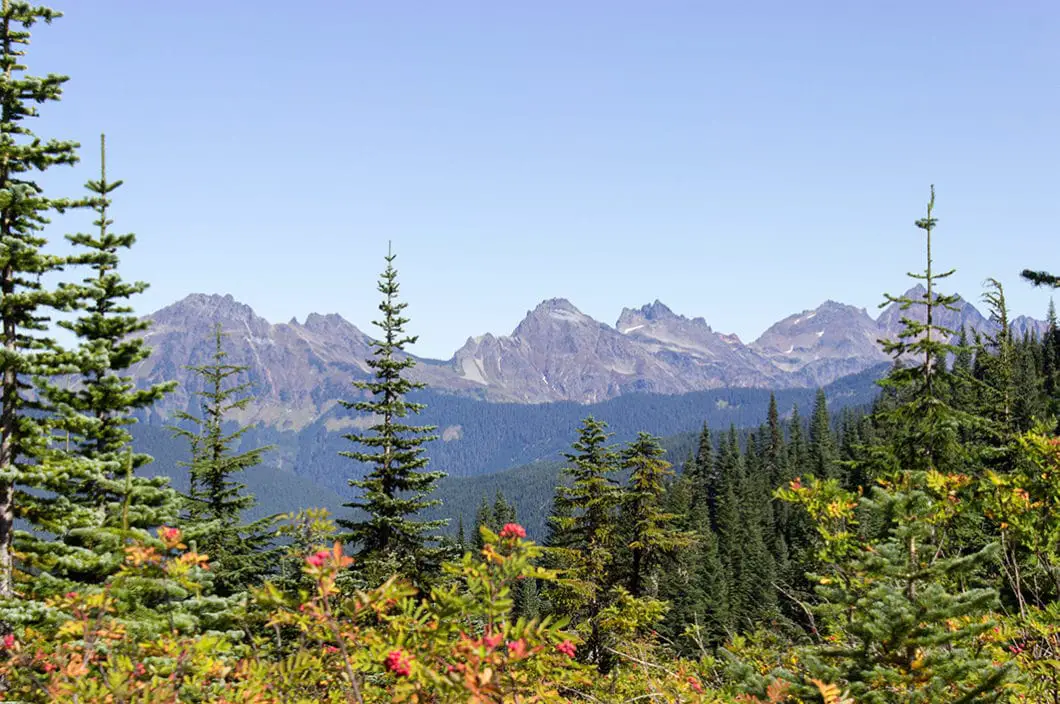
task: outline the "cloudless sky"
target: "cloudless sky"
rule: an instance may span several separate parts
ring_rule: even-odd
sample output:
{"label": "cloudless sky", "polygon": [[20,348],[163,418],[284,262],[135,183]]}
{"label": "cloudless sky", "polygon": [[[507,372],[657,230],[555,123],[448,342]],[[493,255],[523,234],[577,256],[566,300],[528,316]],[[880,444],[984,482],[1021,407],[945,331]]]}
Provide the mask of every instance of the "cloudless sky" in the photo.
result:
{"label": "cloudless sky", "polygon": [[[924,213],[930,183],[937,187],[936,266],[959,268],[949,287],[976,301],[988,275],[1004,282],[1013,312],[1043,316],[1049,296],[1017,279],[1025,267],[1060,269],[1060,3],[1050,0],[764,2],[549,0],[539,2],[248,0],[52,0],[67,16],[35,31],[27,62],[32,72],[70,75],[62,103],[45,105],[34,127],[41,136],[78,139],[83,163],[45,180],[52,193],[74,193],[98,169],[97,134],[107,132],[109,175],[126,179],[113,209],[117,229],[137,232],[140,241],[123,263],[125,274],[153,285],[135,305],[144,314],[193,292],[230,293],[273,322],[336,311],[370,334],[378,300],[374,285],[391,239],[419,354],[446,358],[471,335],[508,332],[543,298],[564,297],[595,318],[613,325],[621,309],[660,299],[675,310],[752,341],[772,322],[831,298],[875,311],[883,293],[908,289],[905,271],[923,269],[923,237],[912,223]],[[67,217],[51,231],[55,239],[84,221]]]}

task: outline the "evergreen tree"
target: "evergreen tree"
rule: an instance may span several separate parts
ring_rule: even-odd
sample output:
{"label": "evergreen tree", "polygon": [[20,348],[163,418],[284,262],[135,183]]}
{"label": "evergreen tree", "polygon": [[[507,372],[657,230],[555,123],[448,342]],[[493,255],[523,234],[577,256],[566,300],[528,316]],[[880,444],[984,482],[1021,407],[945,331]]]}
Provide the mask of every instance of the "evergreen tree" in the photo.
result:
{"label": "evergreen tree", "polygon": [[218,322],[214,337],[215,348],[209,363],[188,367],[201,378],[204,390],[197,394],[202,400],[201,417],[180,411],[176,416],[187,425],[173,428],[176,434],[189,442],[192,457],[188,463],[190,488],[186,503],[185,536],[199,551],[209,556],[216,593],[221,596],[229,596],[245,590],[273,571],[278,555],[272,547],[274,517],[243,523],[243,514],[257,503],[254,496],[246,493],[246,485],[233,480],[234,476],[260,464],[264,453],[273,447],[246,449],[235,447],[249,427],[242,427],[230,432],[225,431],[226,420],[232,412],[244,409],[252,398],[246,395],[250,383],[228,385],[229,380],[246,371],[247,367],[226,362],[227,353],[223,349],[224,334]]}
{"label": "evergreen tree", "polygon": [[880,385],[894,390],[900,397],[900,402],[889,411],[891,426],[902,431],[892,438],[891,448],[899,465],[908,470],[945,469],[962,466],[965,459],[957,431],[961,416],[943,397],[947,373],[946,358],[957,351],[948,341],[957,333],[937,323],[940,311],[955,310],[958,297],[937,293],[937,281],[952,276],[954,270],[938,273],[933,269],[932,234],[937,222],[934,213],[935,194],[932,186],[926,217],[915,221],[915,226],[925,233],[926,249],[926,267],[923,273],[908,275],[924,283],[926,290],[920,299],[887,295],[881,306],[896,303],[903,312],[916,307],[924,310],[924,320],[907,316],[902,318],[903,326],[896,339],[883,341],[884,350],[895,358],[896,365]]}
{"label": "evergreen tree", "polygon": [[[39,518],[34,508],[42,495],[38,490],[61,493],[67,480],[75,473],[80,480],[98,473],[98,467],[90,462],[72,463],[53,456],[46,460],[49,408],[31,388],[30,380],[73,371],[70,358],[46,332],[51,311],[69,309],[76,300],[76,291],[46,286],[44,282],[63,267],[65,258],[45,252],[46,239],[40,234],[52,214],[78,204],[73,201],[49,197],[29,173],[76,163],[76,142],[38,138],[26,124],[27,119],[39,116],[37,105],[59,101],[67,77],[53,74],[42,77],[27,75],[21,60],[30,41],[30,28],[38,22],[49,23],[62,14],[46,7],[4,0],[0,12],[0,258],[0,428],[0,600],[15,596],[15,520],[22,519],[39,530],[60,535],[70,525],[85,525],[85,513],[74,510],[64,515],[48,510],[50,516]],[[20,540],[36,543],[30,532],[19,532]]]}
{"label": "evergreen tree", "polygon": [[507,501],[502,491],[498,490],[496,494],[492,510],[492,517],[493,523],[489,525],[495,532],[499,532],[505,524],[516,522],[517,518],[515,506]]}
{"label": "evergreen tree", "polygon": [[695,455],[696,469],[700,475],[705,479],[711,476],[714,471],[714,449],[710,431],[706,423],[704,423],[699,436]]}
{"label": "evergreen tree", "polygon": [[837,453],[827,406],[827,400],[823,389],[818,389],[810,424],[810,444],[811,472],[816,476],[822,478],[834,478],[838,477]]}
{"label": "evergreen tree", "polygon": [[[153,460],[149,455],[131,452],[128,426],[136,421],[132,414],[153,404],[175,386],[175,381],[138,388],[128,369],[148,357],[150,350],[136,333],[147,330],[149,322],[136,317],[125,301],[147,289],[147,283],[125,283],[118,272],[119,252],[131,248],[135,241],[134,234],[115,234],[109,230],[111,195],[123,182],[106,179],[105,140],[101,137],[101,178],[88,182],[97,233],[69,235],[67,239],[81,251],[71,259],[90,268],[80,286],[67,289],[78,293],[80,315],[74,320],[60,320],[58,324],[72,331],[82,343],[75,358],[79,373],[77,383],[42,383],[42,395],[60,412],[54,431],[58,441],[72,456],[92,460],[97,471],[88,476],[73,475],[52,505],[57,512],[71,512],[71,504],[89,510],[91,519],[56,536],[56,543],[32,552],[51,558],[33,565],[42,571],[32,586],[38,593],[45,587],[43,573],[69,582],[99,584],[119,568],[125,558],[124,547],[128,538],[148,540],[150,528],[174,523],[180,511],[180,495],[168,486],[168,479],[137,476],[137,470]],[[65,591],[75,584],[55,585]]]}
{"label": "evergreen tree", "polygon": [[1050,406],[1049,411],[1054,417],[1060,417],[1060,327],[1057,322],[1057,317],[1054,302],[1050,300],[1047,315],[1047,328],[1042,343],[1043,369],[1043,388]]}
{"label": "evergreen tree", "polygon": [[648,593],[657,594],[658,569],[673,557],[674,553],[693,544],[693,535],[676,529],[677,515],[662,510],[661,503],[667,477],[671,475],[670,464],[663,459],[664,453],[656,438],[641,432],[622,454],[622,468],[630,473],[629,483],[625,493],[623,511],[626,525],[630,531],[628,547],[631,555],[631,563],[629,571],[628,590],[636,598]]}
{"label": "evergreen tree", "polygon": [[[806,662],[815,676],[830,682],[845,681],[858,702],[935,701],[985,702],[997,700],[1005,671],[978,654],[977,636],[991,626],[985,617],[998,598],[993,589],[965,587],[974,574],[996,558],[996,545],[949,552],[969,501],[968,476],[958,471],[964,464],[964,451],[957,441],[957,430],[964,417],[944,400],[944,363],[953,348],[945,342],[953,333],[935,324],[937,309],[951,307],[956,298],[935,293],[936,276],[932,268],[931,237],[935,224],[933,187],[926,217],[915,223],[927,236],[927,265],[923,275],[911,275],[927,284],[923,299],[886,297],[906,310],[915,305],[925,308],[925,321],[906,316],[897,340],[884,343],[897,362],[884,385],[894,393],[890,402],[877,405],[878,417],[892,432],[882,450],[892,457],[871,495],[859,501],[831,479],[781,490],[781,498],[803,504],[816,521],[822,537],[817,588],[822,604],[817,611],[831,631],[830,641],[810,649]],[[860,534],[854,527],[861,521],[864,526]]]}
{"label": "evergreen tree", "polygon": [[966,327],[962,326],[960,331],[951,369],[951,393],[949,402],[957,409],[967,412],[974,412],[978,392],[976,380],[974,376],[974,349],[969,338]]}
{"label": "evergreen tree", "polygon": [[760,474],[742,471],[737,474],[735,485],[737,523],[733,532],[735,541],[729,547],[729,557],[732,567],[732,580],[731,593],[736,595],[730,606],[734,620],[738,625],[749,628],[771,612],[776,603],[775,582],[775,563],[768,547],[773,538],[765,534],[766,526],[771,527],[771,514],[767,513],[770,497]]}
{"label": "evergreen tree", "polygon": [[1060,288],[1060,276],[1056,276],[1044,271],[1037,271],[1026,269],[1021,272],[1021,277],[1030,282],[1035,286],[1049,287],[1054,288]]}
{"label": "evergreen tree", "polygon": [[771,392],[768,410],[766,427],[762,435],[766,442],[763,458],[764,467],[771,490],[776,488],[785,482],[788,478],[784,461],[785,444],[775,394]]}
{"label": "evergreen tree", "polygon": [[[854,507],[859,505],[856,496],[840,489],[834,479],[780,491],[780,497],[806,505],[823,531],[824,541],[819,554],[821,562],[815,578],[820,601],[815,610],[821,627],[830,637],[805,651],[801,659],[810,676],[828,682],[844,682],[855,701],[876,704],[895,702],[998,702],[1008,672],[983,654],[977,637],[992,627],[987,615],[996,604],[997,592],[987,588],[960,589],[976,571],[995,558],[993,549],[950,557],[942,547],[946,516],[953,514],[950,496],[919,486],[906,475],[904,480],[874,490],[873,499],[862,499],[859,510],[866,520],[885,526],[876,539],[858,535]],[[946,490],[960,486],[947,480]]]}
{"label": "evergreen tree", "polygon": [[485,544],[480,530],[481,527],[485,526],[497,533],[496,522],[494,518],[493,509],[488,502],[485,496],[482,496],[475,518],[475,526],[472,538],[472,546],[476,552],[481,551]]}
{"label": "evergreen tree", "polygon": [[465,552],[468,547],[468,543],[464,526],[463,513],[458,518],[456,542],[461,553]]}
{"label": "evergreen tree", "polygon": [[983,297],[989,308],[991,322],[995,324],[997,331],[992,335],[986,337],[985,349],[991,354],[982,356],[980,372],[980,376],[986,383],[980,388],[984,393],[982,414],[992,419],[1003,429],[1010,431],[1014,430],[1015,382],[1018,353],[1009,322],[1004,290],[1001,284],[993,279],[988,279],[990,287]]}
{"label": "evergreen tree", "polygon": [[368,518],[358,521],[343,519],[338,523],[350,532],[348,536],[358,547],[359,566],[372,582],[395,571],[422,583],[438,572],[443,551],[435,545],[433,533],[446,525],[445,520],[429,521],[415,520],[418,513],[440,502],[428,498],[445,473],[425,470],[428,460],[423,454],[425,443],[435,439],[433,426],[414,426],[402,421],[411,413],[419,413],[426,406],[406,400],[407,394],[426,385],[411,381],[406,374],[415,364],[415,359],[404,354],[406,346],[416,343],[417,336],[407,336],[403,330],[409,320],[401,314],[408,304],[397,300],[399,286],[393,262],[397,256],[388,250],[386,267],[377,287],[383,298],[379,308],[384,317],[375,323],[383,332],[383,338],[373,342],[374,356],[366,362],[374,372],[373,380],[352,382],[355,387],[370,393],[370,400],[354,402],[341,401],[344,407],[372,414],[378,421],[362,434],[346,434],[345,438],[373,450],[342,452],[343,456],[372,465],[364,479],[350,481],[350,485],[362,490],[361,498],[345,506],[365,511]]}
{"label": "evergreen tree", "polygon": [[610,590],[613,585],[614,556],[619,545],[617,512],[621,499],[620,488],[612,475],[618,470],[618,457],[607,445],[606,424],[590,417],[582,422],[572,453],[565,454],[568,464],[562,471],[571,478],[571,486],[557,486],[550,521],[551,526],[550,549],[557,562],[565,571],[566,581],[550,589],[550,600],[557,613],[579,618],[585,639],[584,658],[606,670],[610,659],[607,653],[608,643],[599,621],[600,613],[610,604]]}
{"label": "evergreen tree", "polygon": [[809,449],[805,437],[805,429],[797,405],[793,405],[791,416],[788,424],[789,428],[789,438],[787,458],[788,474],[793,477],[805,475],[810,472]]}
{"label": "evergreen tree", "polygon": [[659,596],[671,605],[659,629],[660,633],[682,653],[692,652],[695,641],[685,638],[686,632],[709,644],[716,644],[724,640],[729,623],[727,580],[718,553],[717,539],[710,526],[710,514],[705,481],[686,474],[674,481],[665,497],[665,510],[676,517],[674,525],[678,531],[693,534],[695,541],[690,547],[678,551],[672,566],[661,572]]}

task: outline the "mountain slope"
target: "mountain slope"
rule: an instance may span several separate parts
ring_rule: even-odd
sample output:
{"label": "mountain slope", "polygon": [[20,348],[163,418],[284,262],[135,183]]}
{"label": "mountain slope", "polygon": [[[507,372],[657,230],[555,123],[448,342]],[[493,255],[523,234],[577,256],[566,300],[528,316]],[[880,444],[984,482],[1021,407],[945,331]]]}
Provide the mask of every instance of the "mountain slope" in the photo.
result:
{"label": "mountain slope", "polygon": [[[713,330],[704,319],[679,316],[659,301],[634,309],[623,309],[614,327],[588,317],[566,299],[551,299],[530,310],[510,335],[472,337],[447,361],[421,359],[411,374],[437,392],[498,403],[597,402],[633,393],[678,394],[722,388],[792,389],[818,387],[886,361],[877,340],[896,336],[905,313],[892,303],[874,321],[865,310],[830,301],[777,322],[751,344]],[[371,338],[341,316],[310,314],[304,322],[272,324],[229,296],[194,294],[149,316],[152,326],[145,336],[154,353],[133,371],[144,384],[176,379],[181,387],[151,411],[157,421],[186,409],[200,381],[186,366],[205,362],[211,353],[213,325],[220,323],[227,336],[224,344],[230,362],[249,367],[241,381],[252,383],[256,398],[238,419],[243,422],[262,422],[280,429],[301,430],[325,416],[339,399],[354,400],[358,394],[349,382],[369,376],[366,361],[373,353]],[[962,300],[958,311],[941,311],[938,322],[952,328],[990,329],[991,325],[972,304]],[[1022,316],[1014,319],[1017,333],[1044,330],[1044,323]],[[906,292],[910,297],[922,295],[919,288]]]}

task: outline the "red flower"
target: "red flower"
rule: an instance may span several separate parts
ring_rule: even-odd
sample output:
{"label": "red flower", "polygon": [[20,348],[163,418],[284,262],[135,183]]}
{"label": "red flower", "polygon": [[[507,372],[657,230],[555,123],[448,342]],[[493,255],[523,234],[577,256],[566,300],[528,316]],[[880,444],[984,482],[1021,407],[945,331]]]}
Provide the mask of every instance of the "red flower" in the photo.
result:
{"label": "red flower", "polygon": [[497,647],[504,638],[499,634],[491,636],[487,636],[483,638],[483,642],[488,648],[492,649]]}
{"label": "red flower", "polygon": [[339,648],[331,645],[324,646],[324,651],[329,654],[339,653]]}
{"label": "red flower", "polygon": [[499,534],[501,538],[526,538],[526,531],[521,525],[514,523],[507,523],[502,529]]}
{"label": "red flower", "polygon": [[13,633],[8,633],[3,637],[2,641],[4,649],[10,649],[14,646],[15,642],[15,637]]}
{"label": "red flower", "polygon": [[566,640],[556,646],[557,651],[561,652],[571,658],[575,657],[576,647],[570,640]]}
{"label": "red flower", "polygon": [[326,550],[322,550],[306,558],[306,562],[313,567],[321,567],[332,554]]}
{"label": "red flower", "polygon": [[411,671],[410,667],[411,661],[411,657],[407,654],[400,650],[394,650],[389,652],[385,662],[387,669],[399,676],[408,676]]}
{"label": "red flower", "polygon": [[70,599],[75,599],[78,597],[78,593],[75,591],[70,591],[65,594],[65,598]]}
{"label": "red flower", "polygon": [[525,640],[521,638],[517,640],[508,642],[507,646],[510,657],[517,659],[521,659],[527,656],[527,644]]}
{"label": "red flower", "polygon": [[695,677],[689,676],[687,680],[689,685],[695,692],[699,693],[703,693],[703,689],[700,683]]}
{"label": "red flower", "polygon": [[179,543],[181,536],[181,531],[176,528],[163,526],[159,528],[159,536],[166,542],[172,544]]}
{"label": "red flower", "polygon": [[143,663],[137,663],[134,669],[133,675],[138,677],[142,676],[146,674],[146,669]]}

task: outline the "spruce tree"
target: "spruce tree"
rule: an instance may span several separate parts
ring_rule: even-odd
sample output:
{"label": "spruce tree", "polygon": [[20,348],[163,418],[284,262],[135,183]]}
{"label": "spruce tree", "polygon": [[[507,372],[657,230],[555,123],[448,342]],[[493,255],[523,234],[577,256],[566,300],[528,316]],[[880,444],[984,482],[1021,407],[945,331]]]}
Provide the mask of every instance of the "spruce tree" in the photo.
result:
{"label": "spruce tree", "polygon": [[834,478],[838,476],[837,453],[829,415],[827,407],[827,400],[823,389],[818,389],[810,424],[810,444],[811,470],[814,475],[821,478]]}
{"label": "spruce tree", "polygon": [[913,279],[923,282],[926,291],[920,298],[898,297],[886,294],[883,306],[896,303],[904,313],[915,307],[923,310],[924,318],[903,316],[901,330],[895,340],[882,340],[884,350],[895,358],[895,365],[889,375],[879,383],[897,393],[900,401],[889,413],[891,426],[899,430],[892,440],[893,455],[901,467],[912,470],[957,468],[964,463],[965,455],[959,442],[958,426],[963,417],[945,399],[947,366],[946,359],[958,350],[949,342],[957,333],[937,323],[940,313],[946,310],[956,311],[957,296],[937,293],[937,282],[952,275],[953,269],[939,273],[935,270],[932,252],[932,235],[938,220],[934,217],[935,193],[932,185],[926,217],[917,220],[914,225],[925,234],[926,264],[923,274],[908,274]]}
{"label": "spruce tree", "polygon": [[[118,271],[121,251],[131,248],[136,239],[134,234],[116,234],[110,230],[112,195],[123,182],[107,180],[104,137],[100,139],[100,178],[86,183],[96,215],[96,233],[67,235],[77,252],[70,260],[88,267],[88,275],[79,286],[68,286],[79,295],[77,319],[57,322],[75,334],[81,343],[75,357],[79,373],[74,383],[42,383],[42,394],[59,413],[53,431],[64,453],[94,461],[94,470],[89,476],[73,474],[50,505],[53,511],[70,513],[73,505],[87,510],[90,519],[57,535],[51,545],[40,544],[35,554],[46,557],[33,565],[57,580],[64,591],[78,583],[100,584],[124,562],[124,544],[130,539],[148,540],[150,528],[174,523],[180,511],[180,495],[168,485],[168,478],[139,476],[136,471],[153,460],[149,455],[131,452],[129,426],[136,421],[132,414],[152,405],[175,386],[175,381],[138,388],[128,369],[149,356],[150,351],[140,334],[150,326],[148,321],[136,318],[127,301],[147,288],[146,282],[124,282]],[[32,586],[39,593],[44,586],[41,574]]]}
{"label": "spruce tree", "polygon": [[204,389],[196,395],[201,398],[201,417],[182,411],[176,415],[186,426],[173,428],[176,434],[189,442],[191,461],[183,464],[189,468],[189,491],[186,502],[185,535],[200,553],[208,555],[214,576],[215,592],[221,596],[229,596],[243,591],[274,570],[280,555],[272,548],[274,516],[244,524],[242,515],[256,504],[255,496],[246,492],[246,485],[235,480],[235,476],[260,464],[263,456],[271,447],[245,449],[237,444],[250,427],[244,426],[228,432],[225,427],[231,413],[245,408],[251,400],[249,383],[230,384],[230,380],[245,372],[248,367],[226,362],[227,353],[223,349],[224,332],[218,322],[214,335],[214,351],[209,363],[188,367],[201,378]]}
{"label": "spruce tree", "polygon": [[440,502],[429,498],[444,473],[425,470],[428,460],[423,454],[425,443],[435,439],[433,426],[412,426],[403,420],[411,414],[419,413],[426,406],[407,400],[408,393],[425,387],[424,383],[411,381],[407,374],[416,361],[405,353],[406,346],[416,343],[417,336],[407,336],[404,331],[409,319],[401,315],[408,303],[398,301],[399,285],[393,263],[397,256],[388,249],[385,269],[377,286],[384,298],[379,306],[383,319],[374,323],[384,333],[381,339],[373,342],[374,356],[366,361],[374,373],[373,380],[352,382],[355,388],[368,392],[369,399],[355,402],[340,401],[344,407],[371,414],[377,420],[365,433],[344,435],[347,440],[367,447],[370,451],[346,451],[341,455],[371,465],[364,479],[350,480],[350,485],[361,490],[360,498],[344,506],[365,511],[367,517],[362,520],[341,519],[338,524],[350,532],[345,537],[356,544],[359,570],[372,581],[388,576],[395,571],[421,583],[438,572],[444,551],[438,547],[435,532],[447,525],[445,520],[429,521],[417,520],[416,515]]}
{"label": "spruce tree", "polygon": [[657,595],[658,570],[672,559],[676,551],[691,546],[694,542],[692,533],[678,530],[676,523],[679,516],[663,510],[661,503],[667,477],[672,475],[670,464],[663,459],[665,453],[655,437],[642,432],[622,453],[622,468],[630,473],[629,483],[625,492],[623,511],[625,525],[630,532],[628,547],[631,557],[629,572],[628,590],[635,598],[646,594]]}
{"label": "spruce tree", "polygon": [[784,460],[785,444],[775,394],[771,392],[766,425],[763,434],[765,445],[763,456],[764,469],[768,477],[768,483],[772,491],[788,479]]}
{"label": "spruce tree", "polygon": [[[71,471],[88,477],[97,470],[90,463],[46,462],[49,408],[32,389],[29,380],[73,371],[69,357],[47,333],[50,312],[69,309],[76,299],[76,292],[47,286],[44,282],[63,268],[64,258],[44,251],[47,241],[41,234],[51,215],[78,204],[67,199],[49,197],[30,173],[77,162],[76,142],[39,138],[25,122],[39,115],[37,105],[59,101],[67,77],[53,74],[41,77],[26,74],[22,59],[30,42],[30,28],[39,22],[50,23],[62,14],[49,8],[11,0],[3,0],[0,12],[0,346],[0,581],[0,600],[15,595],[15,521],[18,517],[52,534],[64,532],[65,525],[41,525],[30,507],[41,493],[22,489],[60,491]],[[20,537],[31,540],[31,533],[19,532]]]}
{"label": "spruce tree", "polygon": [[895,431],[881,450],[891,456],[870,496],[859,500],[832,479],[802,485],[795,483],[778,493],[783,499],[803,504],[816,521],[823,540],[818,554],[817,589],[822,602],[817,612],[830,632],[830,640],[810,649],[805,661],[815,676],[828,682],[847,684],[856,701],[872,704],[890,702],[985,702],[999,699],[998,685],[1007,675],[979,653],[978,635],[991,627],[987,615],[998,599],[994,589],[967,587],[974,575],[996,557],[995,544],[952,554],[951,544],[970,500],[969,477],[960,471],[965,455],[956,438],[962,416],[945,401],[945,357],[954,350],[946,341],[954,334],[934,322],[938,309],[951,307],[956,298],[935,293],[937,275],[932,268],[931,237],[935,224],[933,187],[926,217],[915,222],[927,241],[927,265],[923,275],[910,275],[926,283],[923,299],[886,297],[906,310],[915,305],[925,308],[925,321],[906,316],[897,340],[884,343],[897,362],[884,386],[893,392],[892,402],[878,405],[878,418]]}
{"label": "spruce tree", "polygon": [[466,551],[468,546],[464,524],[463,513],[458,518],[457,532],[456,539],[456,544],[460,551],[462,553]]}
{"label": "spruce tree", "polygon": [[677,517],[674,526],[677,530],[694,535],[694,543],[686,549],[679,550],[672,565],[661,571],[659,596],[671,605],[659,629],[660,633],[682,653],[692,652],[697,641],[712,645],[722,642],[729,624],[728,591],[725,573],[720,561],[716,537],[711,529],[706,482],[686,473],[673,482],[665,497],[665,511]]}
{"label": "spruce tree", "polygon": [[548,520],[552,529],[549,548],[555,563],[564,570],[566,579],[562,584],[550,585],[549,596],[554,610],[560,614],[580,619],[585,641],[584,658],[606,670],[610,659],[607,654],[608,640],[600,627],[599,616],[609,604],[610,589],[614,584],[614,557],[619,546],[617,512],[621,499],[621,491],[613,475],[618,470],[618,456],[607,445],[606,425],[590,416],[582,422],[572,452],[565,455],[568,464],[563,471],[571,480],[570,486],[559,485],[556,489],[552,512]]}

